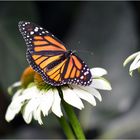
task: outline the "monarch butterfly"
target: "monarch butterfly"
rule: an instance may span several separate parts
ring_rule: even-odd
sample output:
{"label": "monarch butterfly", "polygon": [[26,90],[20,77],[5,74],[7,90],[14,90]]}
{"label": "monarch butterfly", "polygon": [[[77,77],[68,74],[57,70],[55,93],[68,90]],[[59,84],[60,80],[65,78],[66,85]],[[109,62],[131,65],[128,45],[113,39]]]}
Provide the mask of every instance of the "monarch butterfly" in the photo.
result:
{"label": "monarch butterfly", "polygon": [[18,25],[21,33],[26,43],[27,47],[26,57],[29,64],[34,70],[40,74],[45,82],[54,86],[58,86],[68,84],[75,84],[85,86],[87,86],[91,84],[91,73],[89,67],[76,55],[74,51],[70,50],[66,50],[65,45],[51,33],[39,26],[35,24],[30,22],[20,21]]}

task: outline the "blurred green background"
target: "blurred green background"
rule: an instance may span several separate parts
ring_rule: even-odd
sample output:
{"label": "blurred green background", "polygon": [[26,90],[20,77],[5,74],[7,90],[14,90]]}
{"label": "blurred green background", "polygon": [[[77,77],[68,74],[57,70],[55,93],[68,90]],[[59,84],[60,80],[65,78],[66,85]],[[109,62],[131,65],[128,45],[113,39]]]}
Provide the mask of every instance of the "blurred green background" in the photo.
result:
{"label": "blurred green background", "polygon": [[[67,49],[77,50],[78,53],[90,67],[104,67],[108,72],[107,78],[111,83],[113,88],[111,92],[105,91],[106,92],[101,91],[103,100],[100,104],[97,100],[97,107],[93,107],[90,105],[85,103],[85,109],[81,111],[76,110],[87,138],[109,138],[113,139],[120,138],[140,138],[140,92],[139,94],[140,88],[139,84],[140,80],[140,76],[136,72],[132,78],[128,75],[128,67],[124,69],[122,64],[126,57],[140,49],[140,2],[46,2],[35,2],[0,2],[0,138],[39,138],[65,138],[63,133],[55,116],[51,114],[46,118],[44,118],[44,125],[40,126],[34,121],[29,125],[25,124],[20,113],[12,122],[7,123],[4,118],[6,109],[9,104],[11,99],[8,95],[6,88],[19,79],[21,74],[26,66],[28,66],[25,55],[26,51],[26,46],[21,36],[17,25],[20,20],[29,21],[36,23],[50,31],[66,44]],[[90,52],[94,52],[92,56]]]}

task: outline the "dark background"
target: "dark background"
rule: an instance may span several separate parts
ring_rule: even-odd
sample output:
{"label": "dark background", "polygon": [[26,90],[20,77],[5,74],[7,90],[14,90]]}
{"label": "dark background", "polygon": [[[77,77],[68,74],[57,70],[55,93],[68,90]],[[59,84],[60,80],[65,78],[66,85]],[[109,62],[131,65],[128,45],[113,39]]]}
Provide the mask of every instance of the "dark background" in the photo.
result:
{"label": "dark background", "polygon": [[[126,57],[140,49],[140,2],[49,2],[0,2],[0,138],[65,138],[63,133],[55,116],[51,114],[46,118],[44,118],[44,125],[42,126],[38,125],[37,122],[32,121],[30,125],[25,124],[20,114],[12,122],[7,123],[4,118],[6,109],[9,104],[11,99],[7,92],[7,87],[20,79],[20,76],[25,67],[28,66],[25,55],[26,50],[26,46],[18,30],[17,24],[21,20],[34,22],[45,28],[54,34],[66,44],[67,49],[76,50],[82,59],[83,58],[90,67],[104,67],[108,72],[107,79],[112,83],[112,91],[101,91],[103,100],[100,104],[97,100],[97,107],[93,107],[90,105],[85,103],[85,109],[81,111],[76,110],[79,115],[79,119],[84,129],[87,138],[109,138],[113,139],[118,138],[140,138],[140,86],[139,87],[140,76],[135,72],[134,76],[131,78],[128,73],[128,67],[123,68],[122,64]],[[90,55],[92,51],[94,55]]]}

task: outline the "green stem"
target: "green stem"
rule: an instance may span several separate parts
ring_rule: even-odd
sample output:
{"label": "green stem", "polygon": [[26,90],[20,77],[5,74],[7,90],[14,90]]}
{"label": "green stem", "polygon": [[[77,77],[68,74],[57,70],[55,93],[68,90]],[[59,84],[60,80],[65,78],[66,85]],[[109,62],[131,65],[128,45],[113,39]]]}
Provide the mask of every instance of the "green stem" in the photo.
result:
{"label": "green stem", "polygon": [[[67,115],[69,121],[72,127],[77,139],[81,139],[85,140],[86,139],[80,124],[78,119],[72,107],[63,100],[63,98],[60,99],[62,99],[62,104],[65,111]],[[62,95],[62,90],[60,89],[58,89],[61,97],[62,97],[63,93]]]}
{"label": "green stem", "polygon": [[77,138],[77,139],[81,139],[85,140],[86,139],[80,124],[78,119],[73,109],[70,105],[63,101],[62,102],[63,106],[66,113],[70,122],[73,129]]}
{"label": "green stem", "polygon": [[64,117],[59,118],[57,117],[60,123],[67,138],[68,139],[75,139],[75,137],[69,125]]}

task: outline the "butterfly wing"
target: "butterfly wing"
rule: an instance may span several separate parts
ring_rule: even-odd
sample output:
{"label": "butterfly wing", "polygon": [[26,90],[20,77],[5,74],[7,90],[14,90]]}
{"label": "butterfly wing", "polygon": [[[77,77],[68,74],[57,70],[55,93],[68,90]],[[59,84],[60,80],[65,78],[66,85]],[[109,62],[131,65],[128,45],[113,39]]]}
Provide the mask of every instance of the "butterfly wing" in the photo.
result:
{"label": "butterfly wing", "polygon": [[[45,82],[54,86],[56,86],[63,85],[59,82],[56,81],[58,80],[53,79],[52,76],[47,74],[48,71],[51,71],[54,66],[53,66],[55,62],[56,64],[54,65],[57,65],[60,61],[61,55],[55,55],[49,56],[51,55],[47,56],[40,55],[36,54],[38,55],[34,54],[36,55],[30,53],[28,49],[27,51],[26,54],[27,62],[28,60],[30,67],[31,65],[33,69],[40,74],[41,74],[42,77]],[[51,66],[52,68],[48,68]]]}
{"label": "butterfly wing", "polygon": [[40,53],[44,55],[59,54],[60,54],[66,51],[66,48],[65,48],[63,43],[55,37],[54,36],[54,35],[49,32],[41,27],[33,23],[29,22],[20,21],[18,25],[19,27],[19,29],[25,41],[29,51],[32,55],[32,53],[36,54],[40,54]]}
{"label": "butterfly wing", "polygon": [[[80,58],[75,55],[71,55],[71,56],[67,58],[63,58],[63,56],[58,55],[49,57],[37,55],[30,55],[32,54],[28,51],[27,51],[26,55],[29,63],[33,68],[36,71],[41,74],[44,81],[54,86],[58,86],[66,84],[74,84],[86,86],[91,84],[91,73],[88,67]],[[50,60],[55,60],[50,63],[49,64]],[[44,58],[45,60],[45,61],[43,60]]]}
{"label": "butterfly wing", "polygon": [[64,81],[64,83],[75,84],[85,86],[90,85],[92,81],[92,77],[89,67],[85,64],[86,63],[79,58],[79,57],[74,54],[72,54],[66,64],[64,68],[64,70],[62,74],[62,78]]}
{"label": "butterfly wing", "polygon": [[91,75],[90,71],[88,67],[80,58],[73,54],[68,52],[65,47],[64,44],[50,33],[41,27],[33,23],[20,21],[22,22],[19,22],[19,29],[24,38],[27,45],[28,46],[26,56],[29,63],[33,68],[36,71],[41,74],[41,75],[45,82],[50,84],[54,86],[57,86],[67,84],[72,84],[85,85],[85,86],[90,84],[91,82]]}

